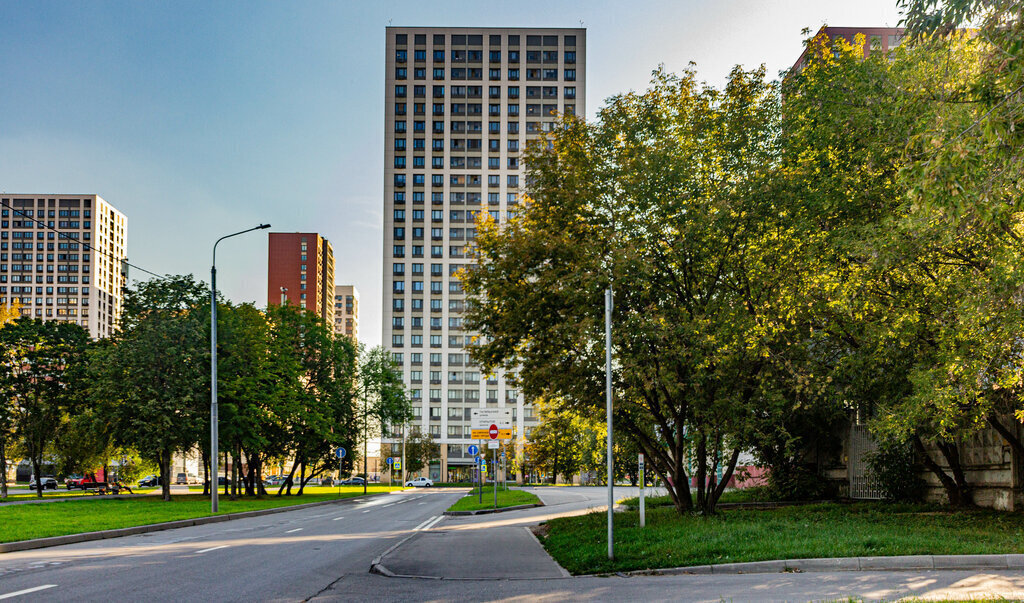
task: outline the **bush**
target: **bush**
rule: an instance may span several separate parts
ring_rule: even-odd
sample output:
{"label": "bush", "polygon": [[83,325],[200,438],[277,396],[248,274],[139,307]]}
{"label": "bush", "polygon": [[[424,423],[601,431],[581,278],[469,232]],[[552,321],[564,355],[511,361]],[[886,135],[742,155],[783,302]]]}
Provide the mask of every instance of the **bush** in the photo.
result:
{"label": "bush", "polygon": [[870,469],[886,500],[900,502],[917,502],[923,499],[926,487],[925,480],[921,477],[922,468],[910,443],[902,441],[889,440],[879,442],[877,450],[864,454]]}

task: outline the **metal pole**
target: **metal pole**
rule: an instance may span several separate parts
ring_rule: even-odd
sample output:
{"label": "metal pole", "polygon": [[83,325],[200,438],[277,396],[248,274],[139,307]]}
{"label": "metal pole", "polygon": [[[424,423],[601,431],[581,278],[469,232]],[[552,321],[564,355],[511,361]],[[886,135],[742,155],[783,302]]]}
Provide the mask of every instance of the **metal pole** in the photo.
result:
{"label": "metal pole", "polygon": [[211,513],[217,513],[219,508],[217,484],[219,454],[218,447],[219,436],[218,429],[218,423],[217,356],[217,312],[216,291],[215,242],[214,251],[214,263],[211,269],[211,398],[211,463],[212,475],[210,479],[211,499]]}
{"label": "metal pole", "polygon": [[271,224],[262,224],[255,227],[227,235],[218,239],[213,246],[212,255],[210,294],[211,304],[211,333],[210,337],[211,351],[211,472],[210,480],[211,500],[211,513],[217,513],[219,506],[217,486],[219,468],[218,447],[219,437],[218,420],[217,359],[217,311],[216,288],[216,253],[217,245],[225,239],[256,230],[269,228]]}
{"label": "metal pole", "polygon": [[645,470],[644,457],[643,453],[639,453],[638,458],[638,471],[640,479],[639,504],[639,514],[640,526],[641,528],[645,527]]}
{"label": "metal pole", "polygon": [[497,509],[497,478],[498,474],[497,455],[497,449],[493,449],[492,458],[492,462],[494,466],[495,475],[493,492],[494,490],[494,508]]}
{"label": "metal pole", "polygon": [[613,303],[613,292],[610,284],[605,295],[605,305],[606,381],[606,419],[607,439],[606,446],[608,503],[607,512],[607,526],[608,558],[614,560],[614,531],[613,527],[614,497],[613,466],[613,430],[612,407],[613,402],[611,365],[612,359],[611,326]]}
{"label": "metal pole", "polygon": [[364,496],[367,492],[369,478],[368,471],[367,446],[368,425],[367,424],[368,415],[367,408],[367,392],[364,386]]}
{"label": "metal pole", "polygon": [[406,450],[406,425],[407,424],[403,423],[402,434],[402,466],[401,471],[402,481],[402,485],[404,488],[406,481],[406,460],[405,456]]}

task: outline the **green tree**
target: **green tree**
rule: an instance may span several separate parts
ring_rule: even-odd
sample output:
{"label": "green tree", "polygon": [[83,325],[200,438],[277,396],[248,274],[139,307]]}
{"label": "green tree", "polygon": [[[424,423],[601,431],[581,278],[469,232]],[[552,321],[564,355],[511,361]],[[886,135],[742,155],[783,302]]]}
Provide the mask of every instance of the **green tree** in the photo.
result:
{"label": "green tree", "polygon": [[[14,437],[21,441],[29,458],[36,479],[40,479],[43,460],[51,449],[52,445],[69,421],[69,411],[75,407],[75,397],[82,388],[81,374],[84,364],[85,351],[89,340],[87,331],[74,323],[51,321],[45,322],[39,319],[22,318],[0,328],[0,349],[4,355],[0,359],[0,397],[13,401],[13,417]],[[42,497],[42,488],[37,488],[37,495]]]}
{"label": "green tree", "polygon": [[[388,352],[381,346],[367,349],[362,346],[358,369],[358,388],[361,401],[361,438],[363,442],[363,473],[366,474],[366,446],[369,439],[382,436],[384,426],[402,425],[412,418],[412,409],[411,402],[407,396],[401,376]],[[368,486],[364,482],[364,493]]]}
{"label": "green tree", "polygon": [[405,460],[406,465],[405,468],[406,472],[410,474],[415,473],[428,466],[430,462],[440,459],[440,447],[429,434],[424,433],[417,427],[411,427],[410,434],[406,441]]}
{"label": "green tree", "polygon": [[736,68],[722,91],[699,83],[693,70],[676,77],[658,71],[649,90],[612,97],[592,125],[571,119],[527,155],[529,197],[508,224],[481,222],[474,256],[479,264],[461,275],[470,300],[469,325],[482,334],[473,356],[487,368],[521,366],[524,393],[561,399],[565,406],[597,412],[604,405],[602,292],[614,283],[615,422],[643,448],[651,468],[669,485],[669,493],[680,513],[693,509],[687,465],[693,466],[699,510],[712,513],[742,450],[750,446],[750,426],[773,409],[763,402],[781,372],[799,374],[787,351],[808,338],[812,328],[803,290],[816,285],[814,261],[807,261],[816,234],[791,227],[789,197],[780,198],[770,186],[779,151],[779,97],[776,85],[765,81],[763,70],[749,72]]}
{"label": "green tree", "polygon": [[159,466],[164,500],[170,501],[171,458],[174,453],[192,448],[202,435],[209,432],[209,310],[206,287],[187,276],[172,276],[150,279],[127,291],[120,330],[114,335],[112,345],[98,347],[90,357],[94,399],[109,422],[114,445],[136,450],[143,459]]}

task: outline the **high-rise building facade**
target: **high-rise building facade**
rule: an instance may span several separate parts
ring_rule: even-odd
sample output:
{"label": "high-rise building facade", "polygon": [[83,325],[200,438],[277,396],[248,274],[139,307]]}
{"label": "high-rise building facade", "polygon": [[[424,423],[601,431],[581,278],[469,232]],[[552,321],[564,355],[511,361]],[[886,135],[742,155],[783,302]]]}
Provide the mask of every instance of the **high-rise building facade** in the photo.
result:
{"label": "high-rise building facade", "polygon": [[520,200],[524,176],[521,153],[528,142],[555,128],[558,114],[585,114],[586,29],[522,28],[446,28],[390,27],[386,28],[384,312],[383,338],[401,369],[414,402],[414,425],[441,444],[441,462],[430,466],[431,478],[454,480],[467,478],[474,462],[468,453],[471,408],[513,408],[517,438],[527,437],[533,424],[531,409],[503,374],[485,375],[470,361],[466,350],[474,334],[463,328],[464,294],[455,274],[466,262],[466,247],[475,237],[475,218],[484,211],[504,222]]}
{"label": "high-rise building facade", "polygon": [[86,328],[94,339],[112,335],[121,316],[123,288],[127,285],[126,260],[127,218],[98,195],[2,194],[0,198],[0,304],[8,305],[18,300],[23,316],[77,323]]}
{"label": "high-rise building facade", "polygon": [[333,250],[329,241],[316,233],[270,233],[268,255],[268,305],[280,305],[286,302],[316,313],[330,325],[334,325],[334,280],[335,270]]}
{"label": "high-rise building facade", "polygon": [[358,343],[359,311],[359,293],[353,285],[336,285],[335,290],[335,313],[334,330],[336,334],[348,336]]}
{"label": "high-rise building facade", "polygon": [[[829,52],[831,43],[838,39],[842,39],[851,44],[855,43],[856,35],[864,35],[863,55],[865,59],[873,53],[885,53],[897,47],[902,43],[905,33],[905,28],[889,27],[838,27],[822,26],[815,35],[811,43],[807,45],[793,66],[792,71],[798,72],[805,67],[808,52]],[[824,47],[815,45],[815,41],[826,43]]]}

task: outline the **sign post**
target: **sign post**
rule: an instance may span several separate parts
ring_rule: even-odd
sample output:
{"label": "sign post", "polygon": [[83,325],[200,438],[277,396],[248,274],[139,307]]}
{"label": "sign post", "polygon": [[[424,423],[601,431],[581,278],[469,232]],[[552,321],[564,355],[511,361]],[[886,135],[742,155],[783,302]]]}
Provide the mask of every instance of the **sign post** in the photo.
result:
{"label": "sign post", "polygon": [[639,500],[639,518],[641,528],[645,527],[645,471],[644,454],[639,452],[638,457],[638,472],[640,481]]}
{"label": "sign post", "polygon": [[477,456],[480,448],[476,445],[470,445],[467,450],[469,454],[474,457],[476,472],[475,470],[474,480],[477,481],[479,487],[479,464]]}
{"label": "sign post", "polygon": [[[513,425],[512,410],[504,408],[490,409],[479,408],[471,410],[471,439],[489,439],[488,448],[493,449],[492,458],[495,472],[494,491],[494,507],[497,508],[497,480],[498,474],[497,451],[499,440],[508,440],[512,438],[512,429]],[[482,501],[483,476],[487,474],[481,470],[480,503]],[[482,464],[486,469],[486,460]]]}
{"label": "sign post", "polygon": [[345,448],[340,447],[334,452],[339,462],[338,479],[338,489],[339,499],[341,496],[341,478],[342,470],[341,463],[347,452]]}

